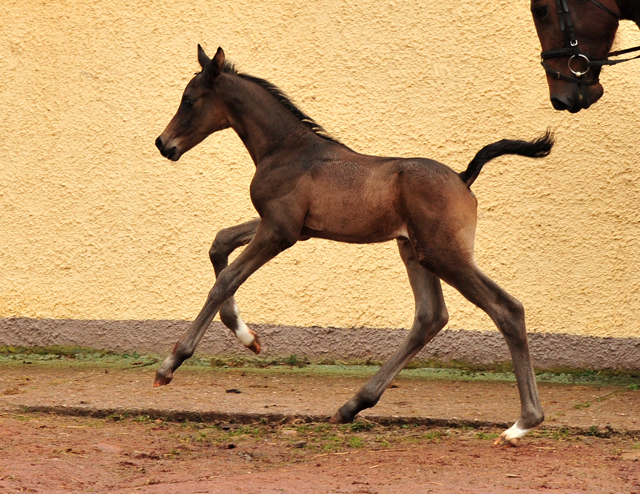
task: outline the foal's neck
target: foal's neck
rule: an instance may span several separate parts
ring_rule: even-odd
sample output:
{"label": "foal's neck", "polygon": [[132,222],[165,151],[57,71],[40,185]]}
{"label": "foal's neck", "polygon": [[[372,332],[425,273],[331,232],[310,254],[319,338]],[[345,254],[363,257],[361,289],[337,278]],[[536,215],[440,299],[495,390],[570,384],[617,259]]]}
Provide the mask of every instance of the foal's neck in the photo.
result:
{"label": "foal's neck", "polygon": [[634,21],[640,28],[640,2],[637,0],[615,0],[620,10],[621,14],[621,19],[630,20]]}
{"label": "foal's neck", "polygon": [[229,110],[231,126],[240,137],[256,165],[264,158],[283,148],[300,144],[302,139],[312,134],[295,116],[262,87],[240,76],[233,74],[223,74],[217,85]]}

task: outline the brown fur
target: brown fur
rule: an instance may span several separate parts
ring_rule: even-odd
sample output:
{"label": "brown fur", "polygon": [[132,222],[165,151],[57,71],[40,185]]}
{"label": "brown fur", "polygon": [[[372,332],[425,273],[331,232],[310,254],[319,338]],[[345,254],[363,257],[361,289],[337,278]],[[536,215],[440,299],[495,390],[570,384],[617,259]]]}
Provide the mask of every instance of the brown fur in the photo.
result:
{"label": "brown fur", "polygon": [[[175,160],[215,131],[230,127],[241,137],[257,168],[250,189],[251,199],[261,218],[220,231],[210,251],[217,279],[200,314],[158,370],[155,385],[168,384],[181,363],[192,354],[214,316],[220,311],[223,322],[237,334],[243,324],[233,295],[242,283],[265,263],[298,241],[313,237],[353,243],[369,243],[396,240],[415,296],[416,314],[412,330],[400,349],[354,397],[336,412],[333,422],[349,422],[362,409],[373,406],[394,377],[418,351],[446,325],[448,316],[440,285],[441,279],[458,289],[464,296],[489,314],[505,337],[513,358],[522,404],[519,428],[529,429],[539,424],[543,419],[527,342],[522,305],[480,271],[473,258],[477,202],[469,188],[486,162],[505,153],[539,157],[547,155],[554,142],[549,134],[534,141],[501,141],[485,147],[478,153],[465,172],[459,174],[439,162],[422,158],[408,159],[365,156],[328,137],[323,129],[301,112],[276,88],[261,80],[239,74],[225,62],[224,53],[220,48],[211,61],[199,47],[199,61],[204,69],[187,84],[180,108],[156,143],[164,157]],[[248,245],[234,262],[228,265],[228,255],[241,245]],[[244,343],[252,350],[259,351],[259,347]]]}

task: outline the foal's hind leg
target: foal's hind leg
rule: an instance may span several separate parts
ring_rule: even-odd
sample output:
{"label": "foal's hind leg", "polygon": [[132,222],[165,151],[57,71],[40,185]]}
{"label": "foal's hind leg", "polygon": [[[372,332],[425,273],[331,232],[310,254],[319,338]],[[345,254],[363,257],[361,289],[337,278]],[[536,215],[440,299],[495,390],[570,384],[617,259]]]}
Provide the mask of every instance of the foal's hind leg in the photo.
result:
{"label": "foal's hind leg", "polygon": [[[247,222],[219,231],[209,251],[209,256],[215,271],[216,277],[227,267],[229,255],[236,249],[249,243],[254,236],[260,223],[260,217]],[[258,336],[254,331],[250,330],[240,316],[240,311],[233,295],[224,302],[220,310],[220,317],[224,325],[229,328],[244,345],[256,354],[260,354],[261,348]]]}
{"label": "foal's hind leg", "polygon": [[521,402],[521,412],[520,417],[515,424],[501,435],[494,445],[499,446],[516,444],[518,439],[543,422],[544,416],[539,397],[527,339],[523,306],[519,301],[506,292],[480,270],[472,260],[467,262],[449,262],[443,273],[436,269],[435,271],[441,278],[454,287],[466,298],[483,310],[490,316],[504,337],[511,354]]}
{"label": "foal's hind leg", "polygon": [[413,325],[409,334],[400,347],[370,380],[364,385],[360,391],[337,411],[331,419],[331,423],[348,423],[353,421],[355,417],[361,410],[372,407],[377,403],[382,394],[397,375],[405,366],[448,322],[448,315],[441,289],[440,280],[421,266],[417,261],[415,253],[408,240],[399,238],[398,243],[401,256],[405,264],[412,289],[414,294],[416,307]]}

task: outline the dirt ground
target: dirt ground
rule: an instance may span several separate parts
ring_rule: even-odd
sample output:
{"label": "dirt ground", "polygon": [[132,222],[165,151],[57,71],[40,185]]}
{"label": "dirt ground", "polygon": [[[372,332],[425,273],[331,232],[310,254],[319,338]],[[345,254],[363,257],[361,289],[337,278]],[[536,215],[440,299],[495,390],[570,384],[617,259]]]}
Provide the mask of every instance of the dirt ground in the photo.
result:
{"label": "dirt ground", "polygon": [[227,428],[232,424],[176,424],[150,420],[77,418],[34,413],[30,414],[6,414],[0,417],[0,492],[36,492],[53,494],[73,492],[120,493],[216,493],[220,492],[281,493],[460,493],[552,492],[557,493],[640,493],[640,452],[635,441],[562,436],[548,437],[536,434],[517,448],[495,449],[490,445],[498,430],[456,430],[418,426],[374,426],[369,429],[350,426],[335,427],[324,424],[251,425]]}
{"label": "dirt ground", "polygon": [[409,373],[397,379],[378,405],[353,424],[338,426],[327,424],[328,417],[365,382],[371,371],[335,372],[312,368],[258,369],[182,368],[170,386],[152,389],[153,367],[56,364],[0,364],[0,492],[81,493],[212,493],[223,492],[272,493],[481,493],[532,492],[640,493],[640,392],[637,385],[539,383],[547,418],[545,426],[523,439],[518,448],[498,449],[490,446],[505,424],[518,417],[517,393],[512,382],[460,377],[453,379]]}

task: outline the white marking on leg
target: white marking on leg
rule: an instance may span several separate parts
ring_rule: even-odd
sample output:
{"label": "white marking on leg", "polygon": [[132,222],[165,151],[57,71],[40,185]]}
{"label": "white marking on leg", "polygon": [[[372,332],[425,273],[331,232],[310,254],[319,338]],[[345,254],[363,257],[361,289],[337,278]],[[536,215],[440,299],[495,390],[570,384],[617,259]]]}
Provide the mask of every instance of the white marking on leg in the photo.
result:
{"label": "white marking on leg", "polygon": [[506,441],[510,441],[513,439],[518,439],[526,435],[531,429],[521,429],[517,423],[501,434]]}
{"label": "white marking on leg", "polygon": [[242,319],[239,312],[239,308],[237,304],[234,299],[233,309],[236,319],[237,324],[237,328],[235,332],[236,337],[240,340],[243,345],[247,347],[251,346],[255,340],[255,337]]}
{"label": "white marking on leg", "polygon": [[255,336],[251,333],[249,329],[242,319],[238,316],[238,328],[235,333],[239,340],[241,341],[243,345],[248,347],[255,341]]}

